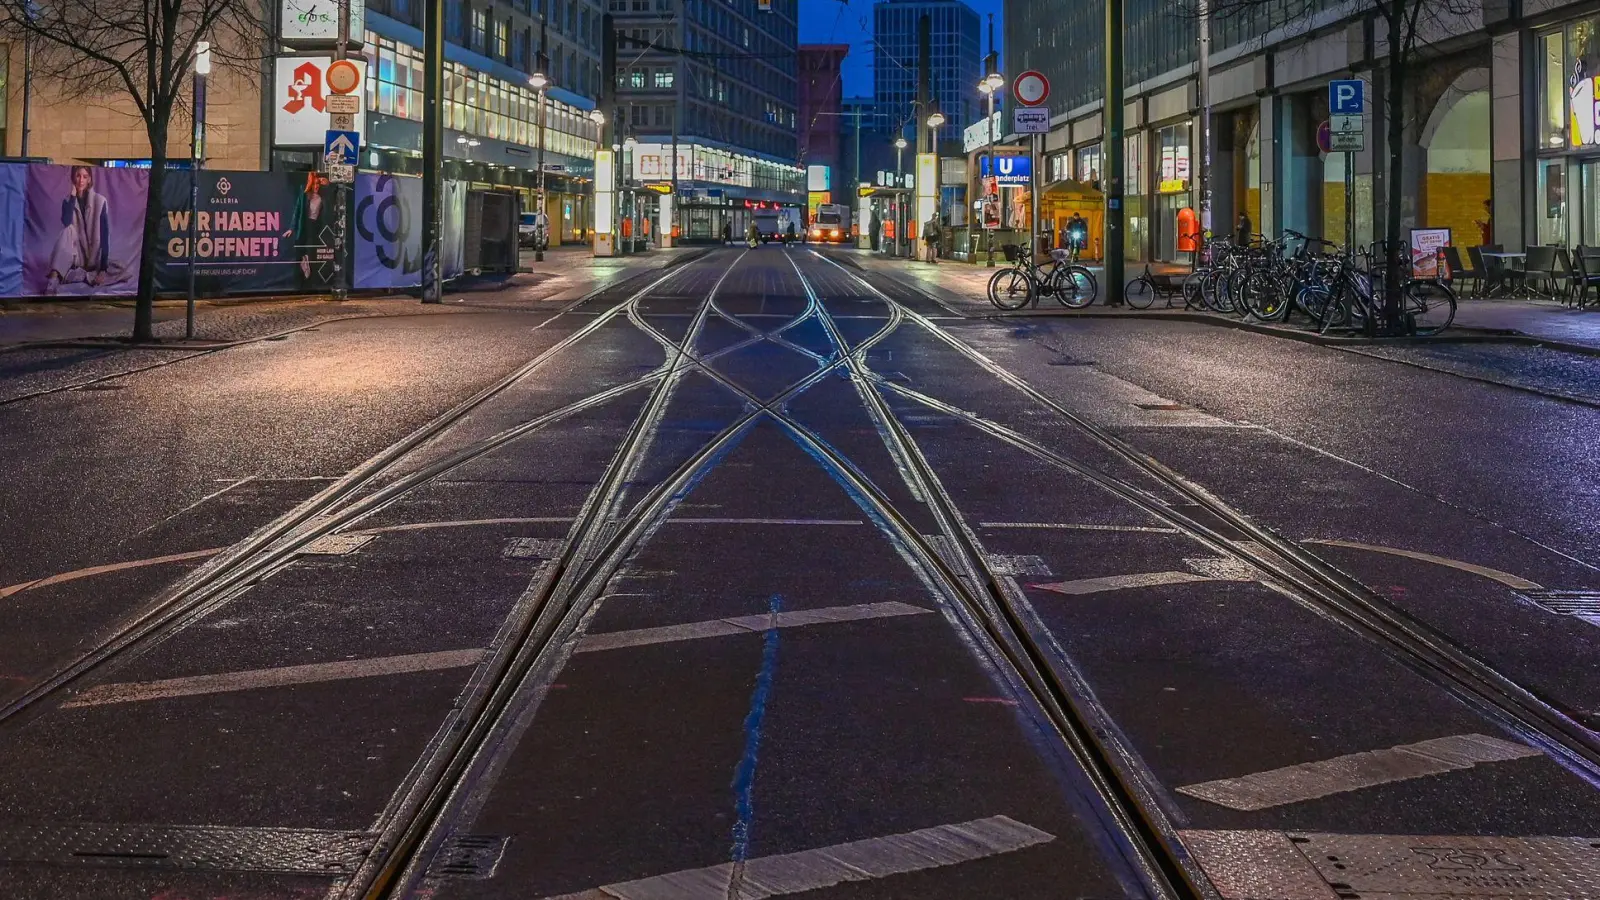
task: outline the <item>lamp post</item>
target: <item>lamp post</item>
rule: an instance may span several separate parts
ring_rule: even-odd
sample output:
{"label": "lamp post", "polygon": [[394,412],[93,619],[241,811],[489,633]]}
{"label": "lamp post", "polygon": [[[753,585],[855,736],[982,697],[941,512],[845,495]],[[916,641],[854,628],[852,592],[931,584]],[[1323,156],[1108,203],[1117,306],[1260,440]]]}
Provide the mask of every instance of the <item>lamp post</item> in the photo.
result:
{"label": "lamp post", "polygon": [[[529,83],[537,92],[538,117],[537,148],[537,208],[536,223],[549,221],[546,215],[547,208],[545,164],[546,124],[546,89],[549,83],[546,75],[542,72],[536,72],[529,78]],[[536,228],[535,239],[535,262],[544,260],[544,246],[548,237]]]}
{"label": "lamp post", "polygon": [[[937,220],[939,213],[939,199],[940,185],[938,155],[938,132],[947,120],[936,104],[930,104],[931,111],[924,122],[930,131],[930,154],[933,158],[932,173],[932,184],[921,184],[922,176],[929,174],[921,171],[920,160],[917,187],[919,208],[917,212],[919,229],[924,225],[920,204],[921,198],[925,196],[931,200],[928,215],[928,221]],[[910,249],[915,255],[915,244]],[[937,248],[935,248],[935,258],[937,258]]]}
{"label": "lamp post", "polygon": [[185,332],[187,340],[194,338],[194,321],[196,294],[196,278],[195,273],[200,174],[204,167],[205,136],[206,80],[211,70],[212,60],[209,41],[197,41],[195,48],[193,94],[194,119],[191,140],[190,174],[191,178],[191,204],[189,221]]}
{"label": "lamp post", "polygon": [[[614,227],[611,206],[614,201],[614,184],[605,184],[601,183],[602,170],[597,163],[592,200],[594,206],[592,217],[594,225],[591,236],[592,246],[598,248],[598,236],[601,232],[600,225],[605,225],[605,233],[610,233]],[[596,128],[596,141],[597,159],[604,150],[606,116],[601,109],[595,108],[589,112],[589,118]],[[615,166],[614,161],[612,165],[613,172],[606,174],[614,180],[614,170]],[[612,253],[615,253],[614,242]]]}
{"label": "lamp post", "polygon": [[[1004,77],[997,72],[991,72],[978,84],[978,90],[987,97],[987,122],[988,137],[986,147],[986,155],[992,174],[994,167],[994,147],[996,140],[994,120],[996,96],[1006,83]],[[993,230],[988,227],[986,214],[988,201],[987,185],[983,185],[983,219],[980,223],[986,235],[986,267],[995,267]]]}
{"label": "lamp post", "polygon": [[896,174],[895,215],[894,256],[901,256],[901,243],[904,232],[903,214],[905,193],[903,167],[903,151],[908,147],[908,141],[902,136],[897,138],[894,145],[897,151]]}
{"label": "lamp post", "polygon": [[641,229],[640,202],[638,193],[632,185],[633,164],[632,163],[638,143],[636,136],[632,133],[630,129],[623,143],[623,174],[624,188],[630,224],[629,237],[630,244],[639,237]]}

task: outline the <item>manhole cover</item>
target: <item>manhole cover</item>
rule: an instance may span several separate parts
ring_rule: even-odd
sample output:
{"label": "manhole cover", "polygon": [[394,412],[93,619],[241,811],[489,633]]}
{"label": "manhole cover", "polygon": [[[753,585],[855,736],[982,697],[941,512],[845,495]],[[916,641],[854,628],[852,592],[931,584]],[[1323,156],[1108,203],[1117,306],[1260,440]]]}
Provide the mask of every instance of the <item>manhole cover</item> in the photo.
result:
{"label": "manhole cover", "polygon": [[989,569],[996,575],[1019,577],[1050,577],[1054,574],[1039,555],[1010,555],[988,554]]}
{"label": "manhole cover", "polygon": [[559,538],[548,539],[520,537],[508,539],[502,553],[503,557],[509,559],[536,559],[545,560],[559,558],[566,541]]}
{"label": "manhole cover", "polygon": [[428,870],[429,877],[475,880],[485,880],[493,876],[496,868],[503,855],[507,840],[506,836],[490,835],[461,835],[450,838],[440,848]]}

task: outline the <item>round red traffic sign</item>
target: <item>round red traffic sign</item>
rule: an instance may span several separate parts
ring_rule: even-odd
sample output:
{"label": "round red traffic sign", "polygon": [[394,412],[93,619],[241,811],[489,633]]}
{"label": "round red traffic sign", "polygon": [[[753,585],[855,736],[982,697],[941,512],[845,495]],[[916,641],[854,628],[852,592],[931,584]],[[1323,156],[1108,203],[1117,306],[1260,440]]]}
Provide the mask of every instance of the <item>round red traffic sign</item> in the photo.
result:
{"label": "round red traffic sign", "polygon": [[1325,154],[1332,153],[1331,125],[1329,120],[1323,120],[1319,126],[1316,135],[1316,143],[1319,149]]}
{"label": "round red traffic sign", "polygon": [[1023,106],[1032,107],[1043,105],[1048,99],[1050,88],[1048,79],[1041,72],[1030,70],[1022,73],[1015,78],[1013,85],[1013,95],[1018,103]]}
{"label": "round red traffic sign", "polygon": [[337,60],[330,64],[326,71],[325,78],[328,88],[332,93],[342,95],[354,92],[360,85],[361,72],[354,62],[347,60]]}

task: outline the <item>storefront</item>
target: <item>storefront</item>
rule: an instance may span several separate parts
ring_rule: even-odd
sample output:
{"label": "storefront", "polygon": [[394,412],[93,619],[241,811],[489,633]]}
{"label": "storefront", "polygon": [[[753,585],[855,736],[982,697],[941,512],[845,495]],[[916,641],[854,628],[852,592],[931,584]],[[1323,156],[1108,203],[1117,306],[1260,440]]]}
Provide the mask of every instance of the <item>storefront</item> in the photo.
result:
{"label": "storefront", "polygon": [[[694,244],[721,241],[726,227],[739,238],[753,218],[753,210],[758,204],[804,211],[807,198],[804,168],[698,143],[637,143],[631,146],[625,166],[637,184],[674,192],[674,208],[680,240]],[[660,201],[651,193],[634,201],[652,207]],[[649,228],[655,228],[655,219],[651,218]]]}
{"label": "storefront", "polygon": [[1188,255],[1180,251],[1180,212],[1193,209],[1191,157],[1191,125],[1188,121],[1161,127],[1151,131],[1157,177],[1154,214],[1154,259],[1164,262],[1188,262]]}
{"label": "storefront", "polygon": [[1595,104],[1600,97],[1600,17],[1567,23],[1538,35],[1538,157],[1535,163],[1534,227],[1528,236],[1530,243],[1567,246],[1600,244],[1600,108]]}

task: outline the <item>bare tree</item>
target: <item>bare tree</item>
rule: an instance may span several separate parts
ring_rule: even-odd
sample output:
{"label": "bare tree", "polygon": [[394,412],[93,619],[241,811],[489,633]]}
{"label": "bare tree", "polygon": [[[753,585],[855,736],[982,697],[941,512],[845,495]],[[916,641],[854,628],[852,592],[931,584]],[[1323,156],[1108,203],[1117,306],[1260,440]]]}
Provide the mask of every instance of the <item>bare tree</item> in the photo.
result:
{"label": "bare tree", "polygon": [[142,236],[133,340],[150,340],[159,254],[158,227],[163,208],[163,188],[167,178],[168,143],[174,123],[188,120],[189,83],[198,41],[213,42],[218,65],[257,72],[271,16],[261,0],[0,0],[0,33],[14,40],[31,39],[34,78],[48,83],[62,100],[83,100],[117,106],[131,102],[142,121],[150,144],[151,164]]}
{"label": "bare tree", "polygon": [[[1385,289],[1392,325],[1399,314],[1399,286],[1403,270],[1409,270],[1409,255],[1401,253],[1402,207],[1405,192],[1402,178],[1405,155],[1405,97],[1429,52],[1429,38],[1461,33],[1481,6],[1472,0],[1358,0],[1346,18],[1371,20],[1375,45],[1381,42],[1384,82],[1386,170],[1383,237],[1391,256],[1386,267]],[[1235,17],[1267,23],[1300,23],[1305,30],[1338,4],[1307,0],[1209,0],[1209,14],[1214,22]],[[1189,5],[1188,15],[1198,15],[1198,7]]]}

